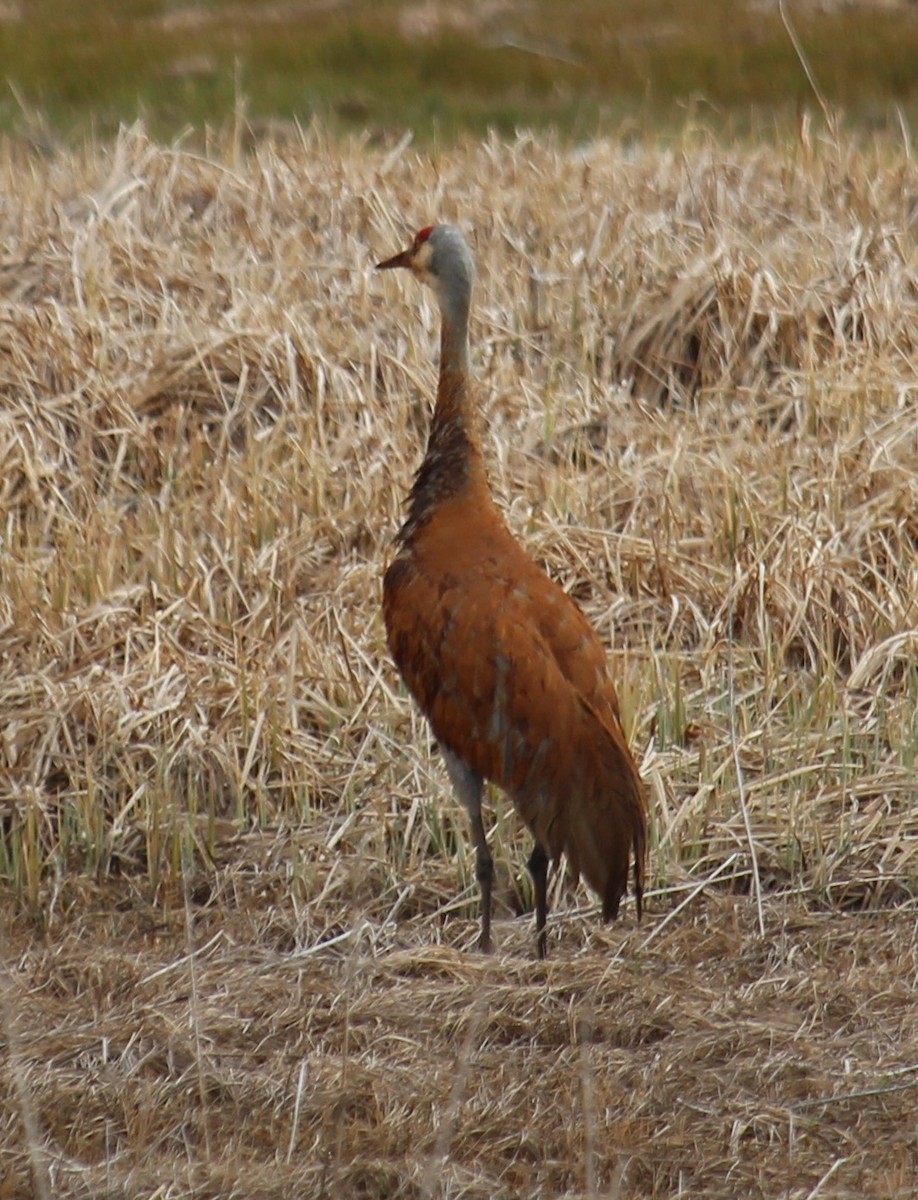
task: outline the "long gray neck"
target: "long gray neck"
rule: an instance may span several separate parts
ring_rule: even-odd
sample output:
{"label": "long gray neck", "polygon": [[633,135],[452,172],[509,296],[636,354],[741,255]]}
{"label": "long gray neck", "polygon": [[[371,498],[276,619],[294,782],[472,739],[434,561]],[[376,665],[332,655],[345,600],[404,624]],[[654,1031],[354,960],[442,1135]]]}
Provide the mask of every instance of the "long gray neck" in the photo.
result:
{"label": "long gray neck", "polygon": [[412,488],[407,519],[399,535],[401,542],[410,542],[413,536],[424,524],[439,504],[457,495],[470,485],[483,488],[488,494],[487,480],[478,440],[478,414],[469,379],[468,328],[470,289],[466,289],[465,294],[441,300],[441,345],[437,396],[425,455]]}
{"label": "long gray neck", "polygon": [[471,287],[455,287],[451,290],[438,289],[438,298],[441,315],[441,351],[440,370],[442,375],[444,367],[452,373],[461,374],[467,377],[469,366],[468,332],[471,296]]}
{"label": "long gray neck", "polygon": [[470,394],[469,355],[469,335],[470,287],[440,290],[441,326],[439,375],[436,403],[429,436],[427,457],[441,448],[454,450],[477,447],[478,413]]}

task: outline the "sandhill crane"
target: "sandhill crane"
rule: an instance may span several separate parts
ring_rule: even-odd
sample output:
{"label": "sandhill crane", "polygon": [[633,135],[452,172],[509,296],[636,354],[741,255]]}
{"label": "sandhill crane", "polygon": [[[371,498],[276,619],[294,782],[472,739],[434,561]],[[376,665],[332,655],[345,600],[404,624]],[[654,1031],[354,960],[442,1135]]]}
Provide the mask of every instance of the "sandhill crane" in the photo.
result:
{"label": "sandhill crane", "polygon": [[546,955],[547,865],[564,854],[575,879],[581,873],[601,899],[603,920],[616,917],[633,857],[637,916],[641,914],[647,831],[643,787],[621,726],[618,701],[601,642],[576,603],[531,560],[510,532],[492,499],[479,439],[479,416],[469,373],[468,324],[475,264],[461,231],[447,224],[421,228],[408,249],[378,264],[378,269],[406,268],[435,291],[441,314],[439,383],[426,452],[411,489],[406,520],[397,535],[396,552],[384,576],[383,599],[388,645],[405,684],[428,720],[441,750],[455,794],[470,815],[481,898],[480,949],[490,951],[493,863],[482,819],[483,781],[491,780],[507,792],[536,842],[527,865],[534,881],[538,957]]}

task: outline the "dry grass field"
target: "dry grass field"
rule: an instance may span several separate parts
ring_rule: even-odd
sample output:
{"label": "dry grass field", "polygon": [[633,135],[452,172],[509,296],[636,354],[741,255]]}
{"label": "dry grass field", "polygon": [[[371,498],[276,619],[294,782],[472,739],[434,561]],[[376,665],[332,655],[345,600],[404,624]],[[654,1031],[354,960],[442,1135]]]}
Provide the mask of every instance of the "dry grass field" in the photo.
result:
{"label": "dry grass field", "polygon": [[[2,878],[0,1197],[371,1197],[884,1198],[918,1195],[918,379],[918,171],[905,149],[803,132],[787,147],[722,149],[688,133],[676,147],[487,140],[423,154],[402,143],[336,142],[318,128],[197,149],[157,144],[135,127],[110,144],[44,154],[9,140],[0,145],[0,874]],[[434,749],[386,657],[379,610],[381,570],[423,442],[435,377],[436,312],[421,290],[371,270],[431,218],[456,220],[471,235],[480,267],[473,335],[493,483],[515,532],[585,608],[609,645],[652,812],[651,888],[644,920],[601,926],[592,896],[555,876],[547,962],[535,961],[525,839],[500,795],[490,797],[500,896],[494,956],[475,954],[478,902],[470,840]]]}

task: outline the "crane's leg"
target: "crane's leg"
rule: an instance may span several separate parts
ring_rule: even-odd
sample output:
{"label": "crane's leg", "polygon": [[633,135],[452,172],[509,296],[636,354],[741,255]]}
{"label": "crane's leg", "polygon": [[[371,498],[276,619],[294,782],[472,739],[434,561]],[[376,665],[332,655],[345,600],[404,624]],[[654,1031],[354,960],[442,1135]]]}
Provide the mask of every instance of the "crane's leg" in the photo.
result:
{"label": "crane's leg", "polygon": [[469,813],[472,833],[476,851],[476,876],[479,884],[481,897],[481,929],[478,947],[487,954],[491,951],[491,922],[493,861],[487,841],[482,818],[481,805],[484,783],[482,776],[464,763],[456,754],[441,746],[443,757],[456,797]]}
{"label": "crane's leg", "polygon": [[534,882],[536,911],[537,955],[539,959],[544,959],[546,955],[546,924],[548,907],[547,896],[547,883],[548,857],[547,852],[540,842],[536,841],[527,865]]}

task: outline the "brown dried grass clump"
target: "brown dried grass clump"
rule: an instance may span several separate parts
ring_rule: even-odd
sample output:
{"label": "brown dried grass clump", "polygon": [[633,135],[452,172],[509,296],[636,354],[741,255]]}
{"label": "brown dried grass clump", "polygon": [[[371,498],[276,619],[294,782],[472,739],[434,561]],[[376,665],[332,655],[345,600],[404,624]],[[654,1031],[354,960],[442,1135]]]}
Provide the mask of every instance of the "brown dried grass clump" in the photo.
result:
{"label": "brown dried grass clump", "polygon": [[[1,146],[3,259],[0,263],[0,857],[7,936],[0,1013],[8,1063],[0,1112],[0,1191],[9,1196],[909,1196],[915,1193],[916,968],[918,677],[917,173],[904,153],[841,141],[728,151],[688,137],[677,149],[487,141],[431,157],[293,130],[251,147],[163,148],[133,128],[111,145],[41,157],[10,141]],[[423,439],[433,387],[436,316],[428,299],[372,275],[371,264],[435,218],[458,220],[472,234],[481,271],[474,334],[492,476],[513,528],[582,603],[611,646],[631,734],[649,786],[653,835],[649,921],[599,928],[591,896],[558,883],[548,963],[533,961],[522,837],[497,795],[494,843],[505,907],[493,960],[473,954],[478,899],[463,817],[450,798],[427,731],[406,700],[385,654],[378,610],[380,572]]]}

